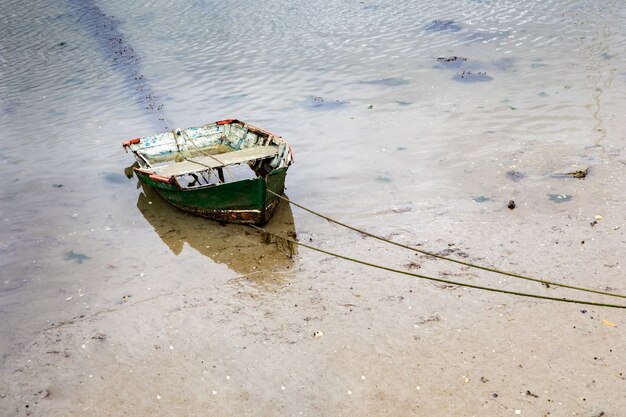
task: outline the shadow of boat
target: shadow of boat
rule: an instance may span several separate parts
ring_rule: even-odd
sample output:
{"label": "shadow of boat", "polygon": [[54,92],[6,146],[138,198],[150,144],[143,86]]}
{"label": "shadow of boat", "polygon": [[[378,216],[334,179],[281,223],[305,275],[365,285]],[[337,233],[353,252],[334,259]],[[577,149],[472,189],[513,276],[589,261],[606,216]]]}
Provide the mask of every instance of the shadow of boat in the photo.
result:
{"label": "shadow of boat", "polygon": [[[249,275],[249,279],[256,282],[265,281],[283,281],[275,278],[292,268],[296,248],[282,239],[278,240],[261,232],[244,225],[217,222],[189,214],[170,205],[153,188],[139,184],[142,190],[138,197],[137,207],[142,214],[168,248],[176,255],[180,255],[186,245],[219,264],[223,264],[240,275]],[[282,201],[278,206],[274,215],[264,228],[281,236],[296,237],[295,226],[291,206]]]}

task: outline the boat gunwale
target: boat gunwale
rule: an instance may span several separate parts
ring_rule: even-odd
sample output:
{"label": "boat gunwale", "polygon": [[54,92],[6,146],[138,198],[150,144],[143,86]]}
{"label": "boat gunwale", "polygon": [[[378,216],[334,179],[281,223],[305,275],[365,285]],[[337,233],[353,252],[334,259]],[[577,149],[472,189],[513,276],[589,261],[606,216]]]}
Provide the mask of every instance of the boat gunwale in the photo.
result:
{"label": "boat gunwale", "polygon": [[[167,146],[172,146],[170,152],[174,154],[174,146],[180,151],[176,138],[176,132],[180,130],[184,132],[193,129],[204,129],[208,130],[212,128],[228,125],[238,124],[246,132],[240,139],[238,146],[241,147],[241,142],[246,138],[248,133],[253,133],[258,138],[262,138],[262,143],[247,147],[245,149],[255,147],[277,146],[280,149],[284,144],[286,152],[280,152],[280,161],[279,166],[290,166],[295,160],[291,146],[283,137],[251,124],[235,119],[226,119],[205,124],[198,127],[188,127],[184,129],[174,129],[170,131],[154,135],[131,139],[123,142],[122,146],[126,151],[131,150],[140,166],[147,170],[153,170],[155,174],[158,174],[158,170],[166,166],[175,166],[178,162],[169,163],[176,159],[175,158],[165,160],[160,162],[154,160],[155,156],[151,156],[141,151],[153,148]],[[216,158],[221,154],[241,151],[245,148],[239,148],[235,147],[230,144],[224,144],[231,147],[232,151],[211,155]],[[207,167],[188,171],[190,173],[201,172],[217,168],[219,167]],[[263,158],[252,158],[235,163],[231,165],[252,162]],[[161,136],[171,134],[171,139],[160,138]],[[192,144],[199,149],[195,142],[191,140]],[[222,135],[228,137],[228,134],[222,133]],[[160,165],[155,165],[162,162],[164,162]]]}

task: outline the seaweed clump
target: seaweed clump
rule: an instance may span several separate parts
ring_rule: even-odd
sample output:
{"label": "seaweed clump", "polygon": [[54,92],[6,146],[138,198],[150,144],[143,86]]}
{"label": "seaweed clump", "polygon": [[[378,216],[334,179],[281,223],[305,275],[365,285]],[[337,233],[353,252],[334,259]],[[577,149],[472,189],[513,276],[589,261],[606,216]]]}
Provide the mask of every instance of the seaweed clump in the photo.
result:
{"label": "seaweed clump", "polygon": [[445,63],[459,62],[463,62],[467,61],[467,58],[455,56],[452,56],[448,57],[438,57],[437,60],[438,62]]}
{"label": "seaweed clump", "polygon": [[453,68],[458,68],[462,66],[468,59],[463,57],[457,56],[443,56],[437,58],[437,62],[444,67]]}

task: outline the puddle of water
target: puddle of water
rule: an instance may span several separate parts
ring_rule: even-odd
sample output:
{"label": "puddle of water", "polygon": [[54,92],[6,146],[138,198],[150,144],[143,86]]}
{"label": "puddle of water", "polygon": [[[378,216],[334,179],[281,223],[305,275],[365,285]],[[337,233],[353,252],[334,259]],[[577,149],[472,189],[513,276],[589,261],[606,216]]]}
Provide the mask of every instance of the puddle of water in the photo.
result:
{"label": "puddle of water", "polygon": [[549,200],[555,203],[561,203],[568,202],[572,200],[573,196],[568,194],[548,194],[548,196]]}

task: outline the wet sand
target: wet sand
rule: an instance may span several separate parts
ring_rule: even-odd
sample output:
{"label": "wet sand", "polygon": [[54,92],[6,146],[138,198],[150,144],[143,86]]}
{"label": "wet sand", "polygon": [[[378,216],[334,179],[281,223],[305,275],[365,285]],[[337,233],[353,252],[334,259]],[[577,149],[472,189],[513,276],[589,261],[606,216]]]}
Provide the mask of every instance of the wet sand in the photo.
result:
{"label": "wet sand", "polygon": [[[331,259],[308,256],[275,280],[260,279],[254,274],[223,279],[207,276],[205,286],[152,295],[143,290],[119,305],[51,326],[40,334],[20,358],[8,364],[10,371],[3,376],[2,399],[3,415],[346,415],[515,415],[518,409],[524,415],[620,415],[625,399],[623,312],[531,301],[503,296],[489,296],[452,287],[426,284],[339,264]],[[575,268],[582,277],[598,268],[608,269],[604,260],[593,266]],[[602,273],[603,284],[618,286],[621,275]],[[449,274],[477,281],[473,274],[463,271]],[[554,257],[541,257],[539,263],[558,262]],[[415,257],[405,256],[394,260],[405,263]],[[599,258],[609,259],[609,251],[600,251]],[[576,262],[572,257],[562,256],[560,262]],[[559,246],[577,245],[565,238]],[[593,284],[589,278],[580,284]],[[617,324],[611,328],[604,320]]]}
{"label": "wet sand", "polygon": [[[619,416],[626,403],[624,312],[490,294],[378,272],[301,250],[293,259],[237,226],[212,225],[227,241],[216,253],[204,252],[179,224],[181,242],[198,252],[180,268],[147,270],[161,279],[181,280],[180,288],[165,293],[145,288],[120,287],[118,302],[86,312],[85,316],[52,323],[18,356],[6,362],[0,390],[3,415],[170,415],[444,415]],[[615,204],[592,199],[586,203],[605,216],[592,228],[589,214],[573,215],[557,203],[542,213],[525,201],[512,212],[505,208],[489,211],[476,208],[470,214],[449,207],[451,214],[416,219],[413,211],[378,213],[379,231],[393,234],[392,238],[481,263],[544,277],[568,277],[567,282],[599,289],[607,287],[623,292],[623,225],[614,221],[624,215]],[[569,291],[522,283],[456,267],[374,243],[325,223],[309,220],[300,230],[300,239],[341,252],[349,248],[352,255],[439,276],[551,295],[575,295]],[[568,185],[600,190],[596,195],[622,197],[619,184],[602,182],[620,167],[610,165],[584,180],[566,179]],[[205,256],[234,266],[220,271],[195,269]],[[273,225],[278,232],[290,229],[291,213],[280,213]],[[178,212],[179,217],[208,231],[205,221]],[[200,275],[201,282],[185,282],[188,273]],[[276,260],[265,264],[257,255],[274,256]],[[169,209],[157,206],[146,218]],[[368,218],[355,218],[352,222],[367,224]],[[159,236],[168,235],[151,222]],[[443,211],[441,206],[423,211]],[[449,218],[459,219],[451,228]]]}
{"label": "wet sand", "polygon": [[[275,3],[242,3],[241,9],[173,3],[165,5],[110,1],[90,3],[90,7],[56,4],[38,8],[10,2],[11,13],[38,24],[24,34],[17,18],[5,21],[0,30],[12,49],[2,47],[0,124],[5,132],[19,132],[20,140],[0,143],[0,171],[6,180],[0,190],[0,416],[210,415],[407,416],[623,416],[626,409],[626,313],[620,310],[535,300],[433,283],[352,264],[301,248],[294,251],[243,226],[225,225],[183,214],[123,175],[132,158],[121,151],[120,142],[170,124],[183,127],[235,116],[285,136],[294,149],[296,162],[289,170],[286,193],[292,200],[389,239],[474,263],[605,291],[626,294],[623,261],[626,257],[626,172],[624,40],[624,7],[618,2],[575,4],[554,0],[539,4],[460,2],[434,7],[429,1],[347,5],[343,2],[314,2],[291,9]],[[444,262],[370,240],[283,204],[267,228],[331,251],[425,275],[550,296],[619,301],[495,275]],[[123,40],[125,47],[112,46],[89,26],[95,22]],[[580,166],[590,167],[583,180],[559,174]],[[111,55],[130,48],[134,55],[112,62]],[[454,65],[442,65],[438,57],[465,57]],[[201,25],[218,15],[216,27]],[[183,23],[198,30],[178,31]],[[33,165],[46,174],[33,176]]]}

